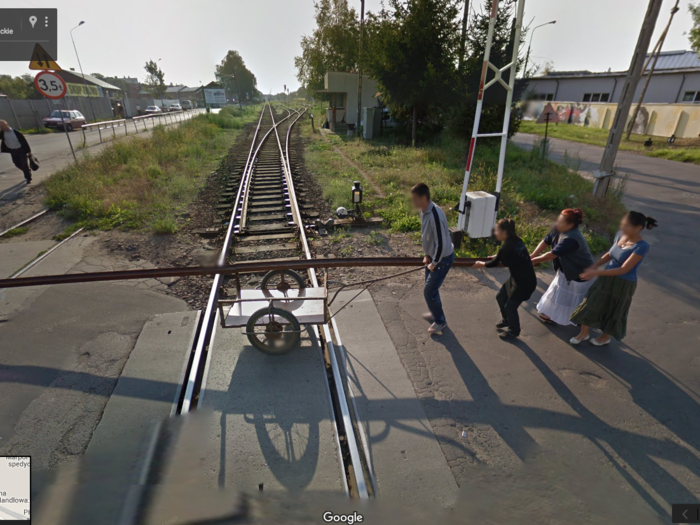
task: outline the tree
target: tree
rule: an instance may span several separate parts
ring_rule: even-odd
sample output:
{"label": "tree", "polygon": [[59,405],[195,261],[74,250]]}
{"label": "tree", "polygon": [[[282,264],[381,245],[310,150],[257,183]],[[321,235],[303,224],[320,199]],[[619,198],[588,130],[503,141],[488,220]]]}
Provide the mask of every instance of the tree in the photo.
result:
{"label": "tree", "polygon": [[692,18],[693,22],[693,26],[689,32],[689,39],[691,47],[694,51],[700,54],[700,4],[689,4],[688,8]]}
{"label": "tree", "polygon": [[[452,109],[452,115],[449,121],[449,127],[454,134],[461,137],[471,136],[482,69],[492,4],[492,0],[485,0],[482,12],[473,14],[467,39],[468,55],[464,62],[464,67],[459,76],[456,101]],[[513,24],[516,0],[502,0],[499,5],[490,57],[490,62],[500,69],[511,61],[514,42]],[[497,82],[485,92],[480,127],[480,133],[498,132],[502,131],[507,91]],[[518,111],[512,111],[509,131],[511,135],[518,131],[520,120]],[[526,84],[521,82],[516,82],[513,104],[517,103]],[[505,82],[509,81],[510,75],[508,70],[502,77]],[[494,72],[488,71],[487,82],[493,77]],[[522,30],[521,39],[525,38],[526,30]],[[523,65],[519,60],[518,69]]]}
{"label": "tree", "polygon": [[385,100],[397,116],[412,114],[412,144],[416,145],[418,120],[429,121],[439,112],[449,106],[454,99],[454,90],[457,79],[457,67],[461,41],[458,0],[389,0],[389,9],[383,8],[378,14],[370,13],[368,20],[368,39],[367,54],[363,58],[367,69],[380,86]]}
{"label": "tree", "polygon": [[0,93],[12,99],[23,99],[34,98],[35,90],[32,77],[29,75],[24,75],[20,77],[13,77],[9,75],[0,75]]}
{"label": "tree", "polygon": [[147,77],[145,83],[147,90],[157,98],[162,100],[164,97],[166,89],[166,85],[164,79],[164,73],[155,61],[149,60],[144,67],[147,73]]}
{"label": "tree", "polygon": [[229,93],[233,93],[240,104],[242,100],[246,100],[246,93],[249,101],[259,96],[259,92],[257,88],[257,80],[255,76],[246,66],[240,54],[236,51],[230,50],[219,65],[216,66],[216,76],[218,81],[223,84],[225,88]]}
{"label": "tree", "polygon": [[354,72],[358,69],[360,26],[357,12],[348,6],[348,0],[319,0],[315,5],[315,17],[317,26],[311,36],[304,36],[301,41],[302,54],[294,58],[297,71],[297,79],[308,92],[313,93],[324,88],[324,76],[327,71]]}

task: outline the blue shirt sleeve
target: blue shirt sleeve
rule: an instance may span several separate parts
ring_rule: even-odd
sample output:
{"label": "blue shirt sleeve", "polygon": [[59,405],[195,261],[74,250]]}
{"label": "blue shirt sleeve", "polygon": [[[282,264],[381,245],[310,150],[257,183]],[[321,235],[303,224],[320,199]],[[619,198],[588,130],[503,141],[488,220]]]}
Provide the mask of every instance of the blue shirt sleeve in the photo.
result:
{"label": "blue shirt sleeve", "polygon": [[552,250],[553,255],[561,256],[569,254],[574,252],[579,249],[579,244],[576,240],[568,238],[561,241],[557,243]]}
{"label": "blue shirt sleeve", "polygon": [[556,230],[552,230],[544,239],[544,241],[547,245],[552,246],[555,242],[557,235],[558,237],[558,233]]}
{"label": "blue shirt sleeve", "polygon": [[635,246],[631,252],[642,257],[644,257],[648,252],[650,248],[650,246],[647,242],[643,241],[639,241]]}

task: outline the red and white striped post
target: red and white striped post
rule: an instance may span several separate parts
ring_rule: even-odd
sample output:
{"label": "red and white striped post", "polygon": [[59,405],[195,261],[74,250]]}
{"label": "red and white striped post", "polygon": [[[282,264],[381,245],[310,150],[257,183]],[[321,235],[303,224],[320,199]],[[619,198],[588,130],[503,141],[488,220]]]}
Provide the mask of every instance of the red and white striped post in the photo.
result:
{"label": "red and white striped post", "polygon": [[[516,77],[525,0],[518,1],[514,35],[514,41],[512,59],[510,63],[499,69],[490,62],[490,56],[498,13],[499,0],[493,0],[486,43],[472,134],[469,146],[464,180],[460,199],[458,225],[460,229],[466,231],[468,224],[467,195],[471,170],[478,138],[493,137],[500,137],[501,141],[496,192],[497,206],[500,201],[500,195],[505,164],[505,157],[509,128],[512,103]],[[507,91],[507,98],[502,133],[493,133],[479,134],[479,129],[482,112],[484,92],[498,81]],[[509,83],[505,83],[502,77],[502,73],[510,69]],[[495,74],[493,79],[486,83],[487,73],[490,68]]]}

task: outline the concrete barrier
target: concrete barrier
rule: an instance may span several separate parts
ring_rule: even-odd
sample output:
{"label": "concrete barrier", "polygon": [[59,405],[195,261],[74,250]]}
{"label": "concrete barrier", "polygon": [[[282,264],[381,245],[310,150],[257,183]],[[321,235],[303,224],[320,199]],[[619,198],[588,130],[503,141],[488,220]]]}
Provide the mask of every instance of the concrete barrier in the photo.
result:
{"label": "concrete barrier", "polygon": [[[674,134],[678,138],[695,138],[700,136],[700,105],[689,103],[679,104],[643,104],[633,128],[633,133],[643,135],[663,137],[669,137]],[[586,127],[609,129],[618,105],[614,103],[589,103],[558,101],[548,102],[538,101],[524,103],[524,120],[536,120],[543,110],[546,104],[551,103],[557,112],[560,122]]]}

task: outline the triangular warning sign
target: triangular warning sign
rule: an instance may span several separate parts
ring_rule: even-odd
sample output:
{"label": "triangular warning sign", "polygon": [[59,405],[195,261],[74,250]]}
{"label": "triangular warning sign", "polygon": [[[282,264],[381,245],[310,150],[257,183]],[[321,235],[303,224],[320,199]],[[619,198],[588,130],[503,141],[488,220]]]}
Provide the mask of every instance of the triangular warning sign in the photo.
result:
{"label": "triangular warning sign", "polygon": [[60,67],[46,51],[37,43],[34,48],[30,61],[29,68],[31,70],[52,70],[57,71],[62,69]]}
{"label": "triangular warning sign", "polygon": [[548,103],[542,112],[537,121],[538,124],[547,123],[547,122],[551,123],[555,123],[559,121],[558,115],[556,111],[553,107],[551,103]]}

